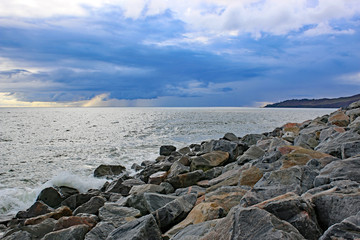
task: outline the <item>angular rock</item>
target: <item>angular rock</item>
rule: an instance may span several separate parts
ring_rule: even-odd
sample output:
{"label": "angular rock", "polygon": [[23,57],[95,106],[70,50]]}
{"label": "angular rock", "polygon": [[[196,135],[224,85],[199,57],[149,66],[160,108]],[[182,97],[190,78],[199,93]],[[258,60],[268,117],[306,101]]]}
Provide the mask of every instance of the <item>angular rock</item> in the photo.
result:
{"label": "angular rock", "polygon": [[209,179],[209,180],[217,177],[221,175],[222,173],[223,167],[215,167],[205,172],[204,180],[205,179]]}
{"label": "angular rock", "polygon": [[203,153],[209,153],[213,151],[220,151],[229,153],[229,161],[235,161],[236,157],[240,154],[242,154],[244,150],[242,146],[237,144],[237,143],[225,140],[212,140],[209,142],[207,142],[203,144],[201,148]]}
{"label": "angular rock", "polygon": [[360,183],[360,157],[355,157],[357,158],[351,158],[339,161],[334,161],[325,166],[320,172],[318,176],[315,178],[314,183],[315,187],[322,185],[327,184],[333,181],[340,180],[351,180]]}
{"label": "angular rock", "polygon": [[94,170],[94,177],[113,177],[121,174],[125,172],[126,172],[126,168],[124,166],[120,165],[104,165],[102,164]]}
{"label": "angular rock", "polygon": [[179,150],[178,151],[180,154],[185,155],[192,153],[191,152],[191,151],[190,147],[186,147],[182,148]]}
{"label": "angular rock", "polygon": [[360,106],[360,101],[355,101],[357,102],[354,102],[350,104],[349,105],[347,108],[348,109],[352,109],[359,108]]}
{"label": "angular rock", "polygon": [[177,176],[171,178],[167,180],[175,189],[180,188],[182,188],[194,185],[199,181],[203,179],[204,177],[204,172],[201,170],[196,170],[198,171],[188,172],[190,173],[181,174]]}
{"label": "angular rock", "polygon": [[57,221],[55,219],[49,218],[47,219],[46,219],[42,222],[38,224],[34,225],[30,225],[22,227],[22,229],[30,233],[32,237],[36,239],[40,239],[47,234],[53,231],[54,228]]}
{"label": "angular rock", "polygon": [[299,146],[308,149],[314,149],[319,143],[319,142],[314,134],[302,134],[298,136],[294,139],[294,144],[295,146]]}
{"label": "angular rock", "polygon": [[360,155],[360,141],[355,141],[351,142],[348,142],[341,145],[341,155],[342,159],[344,159]]}
{"label": "angular rock", "polygon": [[67,240],[75,240],[84,239],[85,235],[89,230],[89,227],[86,225],[77,225],[75,226],[57,231],[52,232],[45,235],[42,240]]}
{"label": "angular rock", "polygon": [[161,146],[160,149],[160,155],[166,156],[170,156],[172,152],[176,151],[176,147],[171,145],[163,145],[165,146]]}
{"label": "angular rock", "polygon": [[342,127],[346,127],[350,122],[350,118],[343,112],[345,111],[337,111],[333,113],[331,113],[329,118],[328,120],[331,124],[336,125]]}
{"label": "angular rock", "polygon": [[205,236],[208,232],[212,230],[220,220],[218,219],[214,219],[216,220],[212,220],[197,224],[193,225],[190,225],[181,230],[173,236],[172,235],[171,240],[197,240],[201,239],[201,237]]}
{"label": "angular rock", "polygon": [[89,217],[82,217],[74,216],[71,216],[67,217],[63,217],[59,219],[55,225],[54,230],[55,231],[56,231],[78,225],[87,225],[89,229],[93,228],[97,223],[93,218]]}
{"label": "angular rock", "polygon": [[223,186],[233,186],[238,184],[239,179],[241,175],[241,169],[239,169],[235,168],[235,169],[225,172],[216,178],[210,180],[208,184],[212,187],[207,188],[207,192],[210,192],[215,190]]}
{"label": "angular rock", "polygon": [[231,133],[226,133],[223,138],[224,139],[230,141],[236,142],[240,140],[239,139],[235,134]]}
{"label": "angular rock", "polygon": [[157,172],[149,176],[149,180],[148,183],[150,184],[154,184],[158,185],[166,179],[168,173],[165,171],[159,171],[161,172]]}
{"label": "angular rock", "polygon": [[183,220],[192,209],[194,206],[197,199],[195,194],[191,194],[183,196],[182,196],[175,200],[170,202],[164,206],[152,213],[155,218],[158,225],[161,230],[164,231],[168,230],[170,227],[178,223]]}
{"label": "angular rock", "polygon": [[247,146],[251,146],[256,144],[258,140],[261,140],[264,136],[260,134],[248,134],[244,136],[241,140],[241,142],[245,143]]}
{"label": "angular rock", "polygon": [[16,232],[15,232],[8,236],[5,236],[5,237],[1,239],[3,240],[32,240],[31,235],[29,232],[25,231],[18,231]]}
{"label": "angular rock", "polygon": [[151,213],[164,206],[170,202],[176,199],[177,199],[177,197],[168,195],[153,193],[144,193],[144,199],[145,207],[149,213]]}
{"label": "angular rock", "polygon": [[153,184],[145,184],[141,185],[136,185],[132,187],[129,193],[129,194],[133,195],[140,194],[147,192],[160,193],[165,193],[165,188],[162,186],[157,185]]}
{"label": "angular rock", "polygon": [[155,164],[151,164],[147,166],[139,173],[135,176],[146,183],[148,182],[149,176],[150,176],[155,173],[161,171],[168,171],[172,165],[172,163],[168,162],[162,162],[164,163]]}
{"label": "angular rock", "polygon": [[146,183],[139,179],[125,179],[122,177],[118,179],[110,184],[106,189],[106,193],[119,193],[123,195],[123,196],[127,196],[132,187],[136,185],[141,185]]}
{"label": "angular rock", "polygon": [[134,208],[132,208],[124,207],[119,204],[106,202],[103,207],[99,209],[99,218],[103,221],[109,222],[113,223],[116,227],[128,222],[140,216],[140,211]]}
{"label": "angular rock", "polygon": [[92,229],[85,235],[85,239],[83,240],[105,240],[112,231],[116,228],[114,224],[110,222],[106,222],[102,221],[103,222],[100,222]]}
{"label": "angular rock", "polygon": [[158,192],[160,193],[164,193],[168,194],[173,193],[175,189],[174,188],[170,183],[166,182],[163,182],[159,185],[162,187],[163,187],[165,192]]}
{"label": "angular rock", "polygon": [[80,213],[85,213],[98,215],[98,210],[103,206],[106,201],[107,200],[103,197],[99,196],[94,196],[96,197],[93,197],[87,202],[81,205],[77,208],[74,210],[73,215],[76,215]]}
{"label": "angular rock", "polygon": [[51,209],[50,209],[48,205],[45,204],[40,201],[36,201],[30,208],[25,211],[21,211],[16,214],[16,218],[30,218],[46,214],[47,213],[49,213],[53,210]]}
{"label": "angular rock", "polygon": [[246,208],[238,207],[234,207],[224,219],[219,221],[213,230],[200,239],[219,239],[226,240],[230,239],[245,240],[272,239],[287,239],[292,240],[299,239],[303,240],[304,238],[295,227],[288,223],[279,219],[273,215],[266,211],[261,209],[252,207]]}
{"label": "angular rock", "polygon": [[205,196],[205,202],[213,202],[219,205],[220,206],[227,212],[233,207],[239,204],[241,199],[245,195],[248,190],[242,188],[237,186],[224,186],[212,192],[207,193]]}
{"label": "angular rock", "polygon": [[33,225],[38,224],[49,218],[52,218],[57,220],[64,216],[71,216],[72,214],[72,213],[71,209],[65,206],[64,206],[57,209],[53,212],[38,216],[31,218],[26,219],[24,223],[24,225]]}
{"label": "angular rock", "polygon": [[319,240],[323,240],[342,239],[360,239],[360,212],[355,215],[349,217],[345,219],[340,223],[335,224],[330,227],[323,235]]}
{"label": "angular rock", "polygon": [[81,194],[76,194],[71,196],[65,200],[60,204],[63,206],[68,206],[71,210],[75,210],[76,208],[90,200],[92,197],[96,196],[96,195],[88,193],[79,193]]}
{"label": "angular rock", "polygon": [[52,187],[48,187],[48,188],[43,189],[40,193],[37,199],[37,201],[41,201],[53,208],[59,207],[61,203],[64,199],[56,189]]}
{"label": "angular rock", "polygon": [[349,116],[350,122],[352,122],[356,120],[360,115],[360,108],[356,108],[358,109],[353,109],[346,111],[346,115]]}
{"label": "angular rock", "polygon": [[255,145],[253,145],[241,156],[237,159],[237,163],[240,165],[242,165],[252,160],[262,157],[265,153],[263,150]]}
{"label": "angular rock", "polygon": [[197,197],[204,195],[206,189],[199,186],[189,186],[191,187],[184,188],[180,188],[175,191],[175,195],[178,196],[180,196],[192,193],[197,195]]}
{"label": "angular rock", "polygon": [[299,196],[291,192],[272,199],[267,200],[258,204],[254,206],[265,210],[273,214],[281,220],[287,221],[291,224],[302,234],[304,238],[311,240],[316,240],[322,235],[322,231],[317,221],[316,215],[314,210],[310,203]]}
{"label": "angular rock", "polygon": [[184,165],[181,163],[179,162],[181,161],[177,161],[173,163],[169,171],[169,175],[168,173],[167,178],[171,178],[177,176],[177,175],[190,172],[190,167],[188,167]]}
{"label": "angular rock", "polygon": [[171,237],[181,230],[190,225],[197,224],[210,220],[221,218],[225,216],[226,215],[224,209],[217,204],[215,203],[208,202],[204,202],[197,205],[193,208],[185,219],[178,224],[173,227],[165,233],[165,236],[170,238]]}
{"label": "angular rock", "polygon": [[159,229],[153,216],[151,214],[142,217],[138,219],[132,221],[119,227],[110,233],[110,234],[106,240],[120,240],[118,239],[125,240],[162,240],[161,233]]}
{"label": "angular rock", "polygon": [[65,186],[61,186],[57,188],[58,191],[64,199],[65,199],[71,196],[72,195],[78,194],[80,192],[76,189],[71,187]]}
{"label": "angular rock", "polygon": [[229,157],[230,156],[228,152],[218,151],[213,151],[200,156],[199,156],[192,158],[192,159],[190,167],[191,171],[200,170],[206,171],[214,167],[220,166],[221,165],[228,161]]}

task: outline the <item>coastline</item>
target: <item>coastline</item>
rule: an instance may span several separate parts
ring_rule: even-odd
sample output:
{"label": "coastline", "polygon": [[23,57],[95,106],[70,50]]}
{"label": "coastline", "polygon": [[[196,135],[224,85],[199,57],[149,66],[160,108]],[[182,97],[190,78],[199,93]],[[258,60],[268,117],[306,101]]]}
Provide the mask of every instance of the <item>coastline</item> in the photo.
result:
{"label": "coastline", "polygon": [[[66,239],[70,236],[77,239],[231,239],[230,232],[235,239],[257,239],[261,237],[289,239],[328,239],[333,236],[340,237],[359,237],[358,226],[360,215],[360,193],[359,189],[360,175],[360,134],[360,102],[356,102],[331,114],[301,123],[289,123],[263,134],[250,134],[240,137],[228,132],[223,138],[190,145],[180,149],[170,145],[165,145],[160,148],[160,154],[156,161],[147,161],[131,166],[139,172],[131,177],[123,167],[111,165],[103,165],[95,170],[96,177],[107,178],[108,182],[100,189],[93,189],[84,194],[75,189],[61,186],[45,188],[39,195],[33,206],[12,216],[0,220],[0,231],[5,239]],[[257,219],[250,222],[245,219]],[[354,228],[349,230],[349,224]]]}

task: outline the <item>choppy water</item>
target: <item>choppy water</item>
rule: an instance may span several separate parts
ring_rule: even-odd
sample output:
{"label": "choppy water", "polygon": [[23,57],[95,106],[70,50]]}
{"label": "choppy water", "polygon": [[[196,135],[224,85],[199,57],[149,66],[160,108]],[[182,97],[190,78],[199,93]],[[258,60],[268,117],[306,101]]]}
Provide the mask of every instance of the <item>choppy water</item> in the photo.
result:
{"label": "choppy water", "polygon": [[24,209],[32,204],[40,190],[47,186],[54,185],[65,185],[75,187],[82,191],[92,188],[100,187],[105,180],[92,178],[93,171],[99,164],[122,164],[129,168],[134,162],[139,163],[145,160],[153,160],[157,157],[160,145],[171,144],[179,148],[192,143],[199,143],[204,140],[221,138],[227,132],[234,132],[238,137],[250,133],[260,133],[269,131],[288,122],[300,122],[330,113],[335,109],[269,109],[247,108],[0,108],[0,214],[11,213]]}

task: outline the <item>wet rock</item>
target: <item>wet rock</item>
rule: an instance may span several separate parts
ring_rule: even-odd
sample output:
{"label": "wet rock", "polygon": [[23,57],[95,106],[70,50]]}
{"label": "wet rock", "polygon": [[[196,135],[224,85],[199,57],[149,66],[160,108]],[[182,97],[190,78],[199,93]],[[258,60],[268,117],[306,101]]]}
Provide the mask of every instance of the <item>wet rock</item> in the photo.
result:
{"label": "wet rock", "polygon": [[190,147],[183,147],[185,148],[181,148],[178,152],[183,155],[186,155],[191,153],[191,151]]}
{"label": "wet rock", "polygon": [[336,125],[341,127],[345,127],[350,123],[350,119],[349,116],[346,115],[344,111],[337,111],[331,114],[328,120],[331,124]]}
{"label": "wet rock", "polygon": [[84,239],[85,235],[89,230],[89,227],[86,225],[77,225],[75,226],[57,231],[52,232],[45,235],[42,240],[77,240]]}
{"label": "wet rock", "polygon": [[190,167],[191,171],[200,170],[206,171],[214,167],[220,166],[221,165],[228,161],[229,157],[230,156],[228,152],[218,151],[213,151],[200,156],[199,156],[192,158],[192,159]]}
{"label": "wet rock", "polygon": [[164,231],[168,230],[170,227],[178,223],[183,220],[192,209],[194,206],[197,199],[195,194],[191,194],[183,196],[182,196],[175,200],[170,202],[164,206],[152,213],[155,218],[158,225],[161,230]]}
{"label": "wet rock", "polygon": [[48,188],[43,189],[40,193],[37,199],[37,201],[41,201],[53,208],[59,207],[61,203],[64,199],[56,189],[52,187],[48,187]]}
{"label": "wet rock", "polygon": [[241,206],[250,206],[261,202],[284,194],[288,192],[293,192],[297,194],[301,194],[313,187],[313,179],[317,176],[318,172],[315,171],[306,166],[300,167],[296,166],[291,168],[269,172],[265,173],[261,179],[256,183],[252,189],[245,194],[241,201]]}
{"label": "wet rock", "polygon": [[209,142],[205,142],[202,146],[202,152],[205,153],[209,153],[215,151],[220,151],[229,153],[229,161],[235,161],[235,160],[238,155],[243,153],[243,149],[242,146],[237,144],[237,143],[225,140],[212,140]]}
{"label": "wet rock", "polygon": [[106,201],[107,200],[103,197],[99,196],[94,196],[96,197],[93,197],[87,202],[81,205],[77,208],[74,210],[73,214],[76,215],[80,213],[85,213],[98,215],[98,210],[103,206]]}
{"label": "wet rock", "polygon": [[351,158],[339,161],[334,161],[325,166],[320,172],[318,176],[315,178],[314,183],[315,187],[322,185],[327,184],[333,181],[340,180],[346,180],[346,179],[354,181],[360,183],[360,157],[354,157],[356,158]]}
{"label": "wet rock", "polygon": [[5,237],[1,239],[3,240],[32,240],[31,235],[29,232],[25,231],[18,231],[16,232],[15,232],[8,236],[5,236]]}
{"label": "wet rock", "polygon": [[148,183],[150,184],[154,184],[158,185],[166,179],[168,173],[165,171],[159,171],[161,172],[157,172],[149,176],[149,180]]}
{"label": "wet rock", "polygon": [[247,240],[270,239],[287,239],[291,240],[298,239],[304,239],[295,227],[285,221],[280,220],[269,212],[261,209],[252,207],[246,208],[238,207],[234,207],[224,219],[219,221],[213,230],[200,239],[220,239],[225,240],[229,239]]}
{"label": "wet rock", "polygon": [[37,217],[29,218],[24,222],[24,225],[33,225],[38,224],[49,218],[52,218],[57,220],[64,216],[71,216],[72,214],[72,213],[71,209],[65,206],[64,206],[57,209],[53,212],[38,216]]}
{"label": "wet rock", "polygon": [[177,161],[173,163],[169,171],[169,175],[168,173],[167,178],[171,178],[177,176],[177,175],[190,172],[190,167],[188,167],[184,165],[181,163],[179,162],[181,161]]}
{"label": "wet rock", "polygon": [[134,195],[141,194],[146,192],[159,193],[165,193],[166,191],[164,187],[162,186],[157,185],[153,184],[144,184],[142,185],[136,185],[132,187],[129,193],[129,194]]}
{"label": "wet rock", "polygon": [[229,141],[238,142],[239,140],[239,139],[235,134],[231,133],[226,133],[223,138],[224,139]]}
{"label": "wet rock", "polygon": [[127,196],[132,187],[136,185],[141,185],[146,183],[139,179],[126,179],[127,177],[124,178],[122,177],[118,179],[110,184],[106,189],[106,193],[119,193],[123,195],[123,196]]}
{"label": "wet rock", "polygon": [[340,223],[335,224],[330,227],[323,235],[319,240],[323,240],[344,239],[360,239],[360,213],[359,211],[356,215],[352,216],[349,217],[345,219]]}
{"label": "wet rock", "polygon": [[94,170],[94,177],[113,177],[121,174],[125,172],[126,170],[127,169],[123,166],[121,165],[103,165],[103,164],[99,166]]}
{"label": "wet rock", "polygon": [[242,165],[252,160],[262,157],[265,153],[263,150],[255,145],[253,145],[241,156],[237,159],[237,163],[240,165]]}
{"label": "wet rock", "polygon": [[46,213],[50,213],[52,210],[49,206],[40,201],[36,201],[30,208],[25,211],[21,211],[16,214],[16,218],[30,218],[46,214]]}
{"label": "wet rock", "polygon": [[186,227],[190,225],[197,224],[210,220],[216,219],[220,218],[225,217],[225,212],[223,208],[217,204],[215,203],[208,202],[204,202],[197,205],[193,208],[185,219],[178,224],[174,226],[164,234],[166,237],[170,238],[178,232]]}
{"label": "wet rock", "polygon": [[261,140],[264,136],[260,134],[249,134],[245,135],[242,139],[241,137],[241,142],[245,143],[247,146],[251,146],[256,144],[258,140]]}
{"label": "wet rock", "polygon": [[58,191],[64,199],[65,199],[71,196],[79,193],[80,192],[76,189],[71,187],[65,186],[61,186],[57,188]]}
{"label": "wet rock", "polygon": [[312,240],[316,240],[322,235],[322,231],[317,221],[316,215],[311,203],[303,199],[299,196],[291,192],[272,199],[267,200],[258,204],[254,206],[265,210],[273,214],[281,220],[287,221],[291,224],[302,234],[304,238]]}
{"label": "wet rock", "polygon": [[57,221],[55,219],[49,218],[47,219],[46,219],[42,222],[38,224],[34,225],[30,225],[22,227],[23,230],[29,232],[33,238],[38,239],[40,239],[47,234],[53,231],[54,228]]}
{"label": "wet rock", "polygon": [[227,212],[233,207],[239,204],[242,198],[248,190],[242,188],[237,186],[224,186],[216,190],[205,194],[205,202],[212,202],[216,203],[220,206]]}
{"label": "wet rock", "polygon": [[75,210],[76,208],[90,200],[92,197],[96,196],[96,195],[88,193],[79,193],[81,194],[76,194],[71,196],[65,200],[60,204],[63,206],[68,206],[71,210]]}
{"label": "wet rock", "polygon": [[146,240],[162,240],[161,233],[159,229],[153,216],[151,214],[142,217],[138,219],[132,221],[117,228],[113,231],[110,234],[107,239],[108,240],[119,240],[117,239],[126,240],[133,240],[137,239]]}
{"label": "wet rock", "polygon": [[168,171],[172,165],[172,163],[164,162],[163,163],[155,164],[151,164],[145,167],[141,172],[136,175],[136,178],[138,178],[144,182],[147,183],[150,176],[155,173],[161,171]]}
{"label": "wet rock", "polygon": [[167,180],[175,189],[180,188],[182,188],[194,185],[199,181],[203,179],[204,177],[204,172],[201,170],[197,170],[195,171],[183,174],[178,175]]}
{"label": "wet rock", "polygon": [[176,151],[176,147],[171,145],[163,145],[165,146],[161,146],[160,149],[160,155],[166,156],[170,156],[172,152]]}
{"label": "wet rock", "polygon": [[100,222],[91,230],[85,235],[85,239],[83,240],[105,240],[112,231],[116,228],[114,224],[110,222],[106,222],[102,221],[103,222]]}
{"label": "wet rock", "polygon": [[141,216],[140,211],[134,208],[123,207],[123,206],[117,203],[114,203],[106,202],[103,207],[99,209],[99,218],[103,221],[110,222],[114,224],[115,226],[119,226],[132,220],[136,218],[137,217]]}
{"label": "wet rock", "polygon": [[357,214],[360,210],[360,188],[358,183],[353,182],[346,180],[348,181],[340,181],[332,183],[332,185],[324,186],[319,187],[320,192],[314,193],[318,189],[312,189],[313,193],[310,191],[306,193],[301,197],[308,200],[314,204],[315,208],[314,208],[317,214],[317,218],[322,229],[325,230],[331,226],[342,221],[346,218]]}

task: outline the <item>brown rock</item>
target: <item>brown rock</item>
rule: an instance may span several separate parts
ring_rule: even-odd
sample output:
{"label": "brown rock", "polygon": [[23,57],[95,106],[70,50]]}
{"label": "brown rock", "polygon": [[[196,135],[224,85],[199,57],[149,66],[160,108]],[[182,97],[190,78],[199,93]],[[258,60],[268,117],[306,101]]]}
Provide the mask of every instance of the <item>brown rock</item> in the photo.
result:
{"label": "brown rock", "polygon": [[239,181],[239,185],[244,185],[252,187],[262,178],[263,174],[263,172],[258,168],[254,166],[253,166],[248,169],[243,171],[242,172]]}
{"label": "brown rock", "polygon": [[236,186],[224,186],[211,193],[207,193],[205,196],[205,202],[212,202],[216,203],[220,206],[227,212],[233,207],[239,204],[240,201],[247,191],[247,190],[241,188]]}
{"label": "brown rock", "polygon": [[55,231],[67,228],[74,226],[83,224],[88,226],[90,230],[91,229],[98,223],[92,218],[88,217],[69,216],[69,217],[61,217],[55,225],[54,230]]}
{"label": "brown rock", "polygon": [[51,209],[47,205],[40,201],[36,201],[30,208],[25,211],[21,211],[17,213],[16,218],[30,218],[45,214],[51,212]]}
{"label": "brown rock", "polygon": [[203,155],[192,158],[192,161],[190,167],[191,171],[198,170],[203,170],[205,171],[210,169],[211,168],[222,165],[224,163],[228,160],[230,156],[228,152],[218,151],[212,151],[214,152],[207,153]]}
{"label": "brown rock", "polygon": [[151,175],[150,175],[148,183],[150,184],[154,184],[158,185],[165,180],[167,176],[167,172],[165,171],[159,171],[161,172],[157,172]]}
{"label": "brown rock", "polygon": [[32,218],[27,219],[24,223],[24,225],[34,225],[40,223],[46,219],[51,218],[58,220],[59,219],[64,216],[71,216],[72,214],[71,208],[64,206],[55,210],[55,212],[53,212],[46,214],[42,215]]}
{"label": "brown rock", "polygon": [[350,118],[342,111],[337,111],[333,113],[332,113],[329,118],[329,122],[334,125],[336,125],[340,127],[347,127],[350,122]]}

